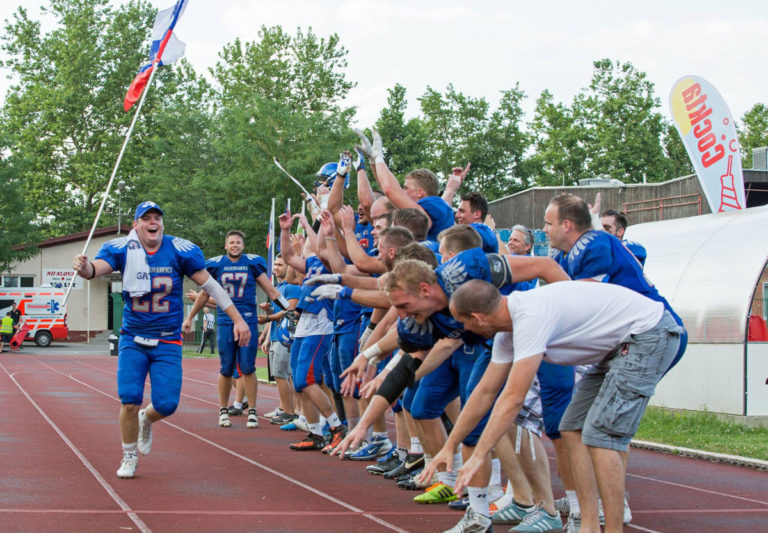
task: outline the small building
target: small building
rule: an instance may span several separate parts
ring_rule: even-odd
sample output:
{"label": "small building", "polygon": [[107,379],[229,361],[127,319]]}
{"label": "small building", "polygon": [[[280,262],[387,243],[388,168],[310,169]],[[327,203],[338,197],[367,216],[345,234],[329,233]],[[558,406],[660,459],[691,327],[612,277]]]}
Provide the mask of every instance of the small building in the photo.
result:
{"label": "small building", "polygon": [[[70,341],[81,342],[107,330],[115,329],[114,316],[121,313],[122,299],[122,279],[119,272],[108,276],[90,281],[77,277],[67,304],[67,320]],[[72,259],[81,252],[90,232],[86,231],[49,239],[37,244],[40,253],[15,265],[10,273],[2,273],[2,286],[9,287],[66,286],[74,272],[72,268]],[[116,225],[96,229],[88,249],[88,256],[93,257],[104,243],[120,235],[127,235],[132,227],[124,225],[119,229]],[[113,312],[113,305],[117,305],[117,313]]]}

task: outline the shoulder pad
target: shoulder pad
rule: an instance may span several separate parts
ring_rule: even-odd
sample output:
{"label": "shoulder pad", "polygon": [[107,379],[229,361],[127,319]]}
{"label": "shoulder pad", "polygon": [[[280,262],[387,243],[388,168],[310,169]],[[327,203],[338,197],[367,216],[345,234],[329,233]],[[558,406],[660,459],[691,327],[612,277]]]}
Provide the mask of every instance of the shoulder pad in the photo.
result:
{"label": "shoulder pad", "polygon": [[497,288],[499,288],[507,284],[512,283],[512,276],[506,259],[501,255],[494,253],[486,254],[489,265],[491,281]]}
{"label": "shoulder pad", "polygon": [[468,275],[466,271],[466,265],[461,261],[457,260],[454,258],[441,265],[443,267],[436,273],[441,277],[449,296],[453,294],[459,286],[468,280]]}
{"label": "shoulder pad", "polygon": [[216,263],[220,262],[223,258],[224,257],[223,255],[219,255],[208,259],[208,262],[211,263]]}
{"label": "shoulder pad", "polygon": [[178,237],[173,237],[172,243],[175,249],[180,252],[187,252],[194,249],[196,245],[189,241],[185,239]]}

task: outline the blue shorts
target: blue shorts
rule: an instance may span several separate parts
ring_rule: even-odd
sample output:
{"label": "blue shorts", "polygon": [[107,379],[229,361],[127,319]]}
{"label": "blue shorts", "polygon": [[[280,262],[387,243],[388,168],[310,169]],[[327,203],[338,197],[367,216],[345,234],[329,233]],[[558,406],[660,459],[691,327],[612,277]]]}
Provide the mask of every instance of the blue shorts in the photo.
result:
{"label": "blue shorts", "polygon": [[553,364],[546,361],[542,361],[537,372],[541,391],[541,400],[545,434],[552,440],[560,438],[559,424],[566,409],[571,401],[575,382],[575,371],[574,367],[558,365]]}
{"label": "blue shorts", "polygon": [[248,375],[254,373],[255,369],[255,360],[258,349],[258,325],[255,323],[248,323],[251,330],[251,338],[249,344],[243,347],[239,346],[233,335],[233,324],[219,325],[217,333],[217,341],[220,359],[220,375],[227,377],[232,377],[235,373],[237,364],[237,370],[243,375]]}
{"label": "blue shorts", "polygon": [[172,344],[160,342],[156,347],[148,348],[135,344],[133,335],[123,334],[119,340],[119,351],[117,373],[118,394],[123,404],[132,404],[141,405],[143,401],[143,395],[146,378],[149,373],[151,385],[151,401],[154,408],[164,416],[170,416],[177,408],[180,398],[182,379],[182,346],[178,344]]}
{"label": "blue shorts", "polygon": [[467,386],[476,360],[483,351],[482,346],[472,347],[463,345],[436,369],[422,378],[412,403],[410,412],[414,419],[421,420],[438,418],[450,402],[458,396],[462,397],[462,405],[467,397]]}
{"label": "blue shorts", "polygon": [[307,386],[322,383],[323,367],[323,360],[328,358],[328,352],[330,351],[332,340],[332,335],[314,335],[306,337],[295,338],[291,350],[291,368],[294,379],[294,387],[297,392],[302,392]]}
{"label": "blue shorts", "polygon": [[334,391],[340,392],[342,379],[339,375],[349,367],[354,359],[358,354],[358,343],[360,331],[360,322],[358,322],[354,330],[350,332],[335,334],[332,348],[330,354],[329,360],[332,380],[329,384]]}

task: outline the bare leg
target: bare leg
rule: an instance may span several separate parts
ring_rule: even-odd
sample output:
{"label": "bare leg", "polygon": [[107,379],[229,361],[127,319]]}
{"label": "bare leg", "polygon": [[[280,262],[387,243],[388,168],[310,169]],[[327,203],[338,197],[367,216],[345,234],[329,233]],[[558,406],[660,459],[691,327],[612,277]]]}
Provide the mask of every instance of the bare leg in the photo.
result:
{"label": "bare leg", "polygon": [[281,378],[276,378],[275,377],[279,396],[279,404],[281,409],[288,414],[294,414],[293,388],[289,379]]}
{"label": "bare leg", "polygon": [[[316,413],[318,411],[326,418],[330,417],[333,412],[331,401],[325,391],[319,386],[314,384],[306,387],[302,393],[304,400],[310,400],[304,402],[305,415],[310,423],[316,423],[320,420]],[[308,413],[309,409],[307,409],[309,402],[316,408],[313,418],[312,419]]]}
{"label": "bare leg", "polygon": [[562,439],[566,445],[566,450],[571,466],[571,471],[580,506],[582,523],[581,528],[581,533],[600,533],[600,529],[598,517],[597,486],[592,458],[588,449],[581,441],[581,431],[562,431]]}
{"label": "bare leg", "polygon": [[[236,379],[234,380],[235,392],[235,400],[238,402],[243,403],[244,398],[246,394],[244,385],[243,376],[241,375]],[[255,404],[255,397],[254,402]]]}
{"label": "bare leg", "polygon": [[396,442],[397,446],[407,450],[410,446],[410,433],[409,433],[405,416],[405,411],[403,410],[395,414]]}
{"label": "bare leg", "polygon": [[425,453],[431,456],[435,455],[441,450],[447,439],[447,435],[443,424],[441,418],[434,418],[436,419],[416,420],[415,421],[421,430],[422,438],[420,439],[422,447]]}
{"label": "bare leg", "polygon": [[548,459],[543,445],[539,436],[533,435],[533,442],[535,454],[535,461],[529,445],[530,440],[528,431],[518,427],[518,431],[522,431],[521,455],[520,463],[530,484],[534,498],[536,502],[543,502],[542,508],[553,516],[555,512]]}
{"label": "bare leg", "polygon": [[565,490],[574,490],[575,488],[571,472],[570,463],[567,456],[567,448],[562,438],[552,439],[551,441],[554,447],[558,472]]}
{"label": "bare leg", "polygon": [[614,450],[587,446],[594,466],[605,515],[606,522],[605,529],[606,533],[621,533],[623,529],[623,512],[625,477],[624,465],[620,453]]}
{"label": "bare leg", "polygon": [[533,492],[530,484],[524,473],[520,464],[519,457],[515,452],[512,442],[515,438],[514,431],[511,427],[509,431],[504,437],[503,436],[493,449],[501,462],[502,468],[507,476],[512,486],[515,501],[519,504],[526,507],[534,505]]}
{"label": "bare leg", "polygon": [[243,389],[244,389],[249,401],[249,409],[255,409],[257,400],[258,381],[256,377],[256,373],[254,372],[247,375],[242,375],[241,377],[243,381]]}
{"label": "bare leg", "polygon": [[218,379],[218,388],[219,396],[220,408],[224,408],[228,407],[230,392],[232,385],[232,377],[222,376],[224,375],[219,374]]}
{"label": "bare leg", "polygon": [[137,443],[139,429],[138,414],[140,409],[140,405],[134,404],[122,404],[119,416],[119,423],[122,441],[125,444]]}

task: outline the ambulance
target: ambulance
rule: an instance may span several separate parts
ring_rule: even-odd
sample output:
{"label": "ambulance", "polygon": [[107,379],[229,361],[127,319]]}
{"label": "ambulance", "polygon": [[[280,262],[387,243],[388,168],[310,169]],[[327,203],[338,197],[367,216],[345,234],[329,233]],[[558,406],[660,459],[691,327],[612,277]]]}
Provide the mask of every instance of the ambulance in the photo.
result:
{"label": "ambulance", "polygon": [[0,317],[5,316],[12,308],[13,303],[16,303],[22,314],[21,320],[29,327],[26,340],[33,340],[39,347],[48,347],[55,340],[68,340],[68,328],[66,322],[66,308],[61,304],[64,300],[66,289],[56,288],[6,288],[0,288]]}

